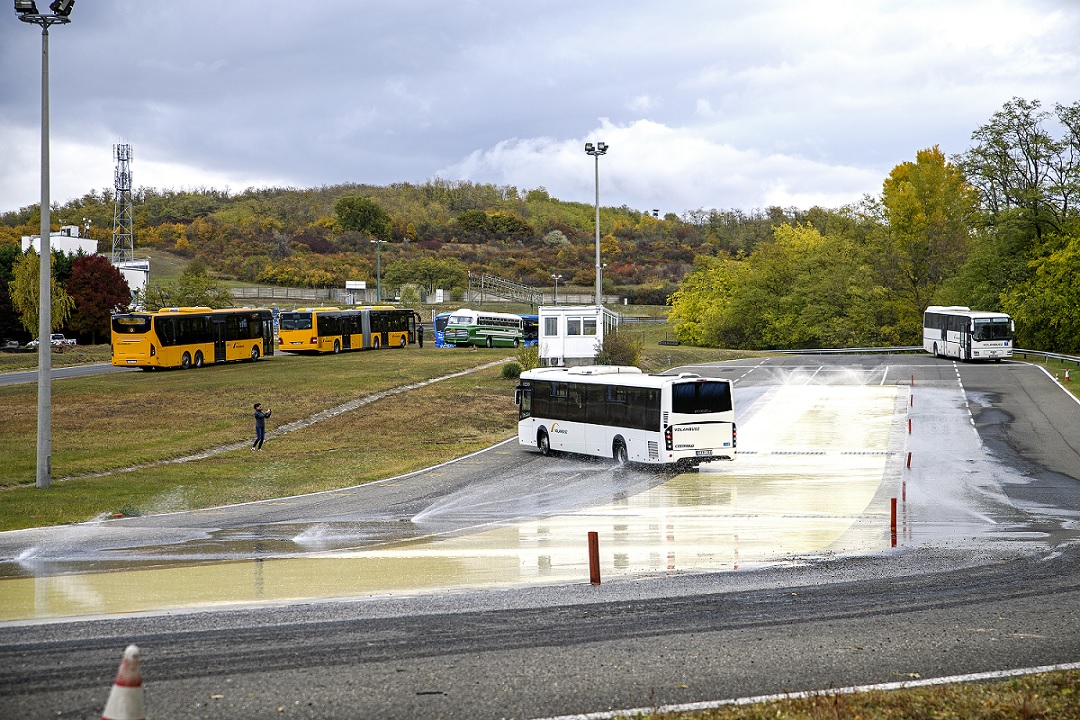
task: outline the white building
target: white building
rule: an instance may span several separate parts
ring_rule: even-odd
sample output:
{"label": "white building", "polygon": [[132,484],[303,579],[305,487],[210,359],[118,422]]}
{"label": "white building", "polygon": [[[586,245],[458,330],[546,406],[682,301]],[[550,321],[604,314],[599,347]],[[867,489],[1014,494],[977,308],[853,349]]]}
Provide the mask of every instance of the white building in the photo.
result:
{"label": "white building", "polygon": [[[79,225],[61,226],[60,233],[50,233],[50,247],[52,251],[60,251],[69,255],[77,255],[81,250],[84,255],[97,254],[98,246],[97,241],[90,238],[81,238]],[[22,236],[22,249],[24,253],[32,247],[36,253],[40,254],[40,235],[33,236]]]}
{"label": "white building", "polygon": [[[98,241],[81,237],[79,225],[61,226],[60,233],[50,233],[50,251],[59,251],[69,255],[77,255],[81,252],[85,255],[98,254]],[[114,264],[123,276],[133,294],[139,292],[141,297],[145,297],[149,276],[149,259],[118,262]],[[24,253],[32,247],[36,253],[40,254],[40,235],[22,237],[22,249]]]}
{"label": "white building", "polygon": [[593,364],[601,348],[605,334],[617,332],[619,315],[601,305],[574,306],[569,304],[539,307],[539,353],[541,366],[572,366]]}

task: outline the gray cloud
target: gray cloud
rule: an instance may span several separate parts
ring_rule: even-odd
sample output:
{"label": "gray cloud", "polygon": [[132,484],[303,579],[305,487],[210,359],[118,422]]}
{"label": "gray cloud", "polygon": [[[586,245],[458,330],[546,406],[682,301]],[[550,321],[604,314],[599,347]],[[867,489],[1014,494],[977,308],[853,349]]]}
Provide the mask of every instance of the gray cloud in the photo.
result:
{"label": "gray cloud", "polygon": [[[601,161],[601,202],[670,212],[713,207],[840,205],[877,192],[890,169],[934,143],[950,154],[965,150],[971,133],[1013,96],[1067,103],[1076,101],[1080,7],[1070,0],[930,2],[636,2],[440,3],[418,0],[391,3],[315,2],[80,0],[69,24],[50,31],[53,199],[62,201],[112,184],[112,143],[133,144],[135,185],[178,188],[418,182],[437,177],[545,188],[561,200],[593,200],[593,162],[581,149],[586,140],[605,140],[613,148]],[[41,34],[9,14],[0,27],[0,155],[0,211],[37,202]]]}

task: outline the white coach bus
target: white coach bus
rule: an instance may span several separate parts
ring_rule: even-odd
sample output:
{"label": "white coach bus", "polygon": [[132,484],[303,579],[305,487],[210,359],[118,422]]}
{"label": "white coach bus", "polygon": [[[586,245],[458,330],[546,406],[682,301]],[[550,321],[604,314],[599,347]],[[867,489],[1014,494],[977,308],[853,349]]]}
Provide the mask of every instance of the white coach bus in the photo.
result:
{"label": "white coach bus", "polygon": [[732,381],[686,373],[675,375],[649,375],[629,366],[578,366],[566,368],[541,368],[522,372],[515,399],[519,407],[519,444],[536,448],[545,455],[562,452],[611,458],[620,464],[635,463],[689,467],[716,460],[734,460],[736,449],[736,429]]}
{"label": "white coach bus", "polygon": [[1012,357],[1014,345],[1013,333],[1016,327],[1008,314],[996,312],[973,311],[963,306],[929,306],[924,314],[923,343],[925,351],[937,357],[949,357],[964,360],[976,360],[991,359],[996,361]]}

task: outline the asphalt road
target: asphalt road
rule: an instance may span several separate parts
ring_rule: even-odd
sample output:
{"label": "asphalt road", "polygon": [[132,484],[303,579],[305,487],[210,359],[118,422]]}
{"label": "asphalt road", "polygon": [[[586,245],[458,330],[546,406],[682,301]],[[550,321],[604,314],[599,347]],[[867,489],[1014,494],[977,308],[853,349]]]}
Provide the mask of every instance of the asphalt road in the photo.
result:
{"label": "asphalt road", "polygon": [[[83,377],[94,375],[117,372],[132,372],[132,368],[118,367],[110,364],[98,363],[100,364],[80,365],[67,367],[51,368],[51,377],[53,381],[75,377]],[[36,383],[38,379],[38,370],[0,373],[0,386],[32,383]]]}
{"label": "asphalt road", "polygon": [[[1075,520],[1080,512],[1080,446],[1074,428],[1080,426],[1080,405],[1037,368],[1023,364],[965,365],[918,356],[843,358],[799,357],[723,366],[751,396],[779,382],[821,382],[829,373],[859,371],[883,384],[911,385],[916,430],[956,397],[963,398],[986,457],[954,457],[953,443],[919,451],[910,482],[912,494],[927,493],[945,472],[959,476],[975,466],[970,507],[993,500],[1007,511],[984,522],[1001,530],[971,538],[946,513],[943,534],[872,557],[803,557],[764,571],[662,575],[604,583],[378,598],[244,609],[0,626],[0,717],[99,717],[125,645],[136,642],[142,650],[148,715],[161,718],[296,716],[318,718],[534,718],[1066,663],[1080,660],[1080,551]],[[478,481],[500,472],[511,475],[539,459],[527,451],[502,449],[454,470]],[[444,490],[398,483],[388,489],[388,517],[420,505],[418,499]],[[911,512],[933,514],[937,507],[915,503]],[[294,512],[296,508],[248,509],[243,513],[276,512]]]}

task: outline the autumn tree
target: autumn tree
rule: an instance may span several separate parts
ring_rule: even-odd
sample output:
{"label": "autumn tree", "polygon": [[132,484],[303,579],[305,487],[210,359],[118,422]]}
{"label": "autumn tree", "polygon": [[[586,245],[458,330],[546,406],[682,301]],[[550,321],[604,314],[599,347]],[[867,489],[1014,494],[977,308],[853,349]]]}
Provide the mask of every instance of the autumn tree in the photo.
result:
{"label": "autumn tree", "polygon": [[884,183],[882,200],[888,223],[877,258],[879,271],[886,286],[906,300],[906,311],[914,318],[919,318],[945,280],[957,271],[967,257],[973,217],[977,204],[977,194],[958,167],[947,161],[940,149],[935,146],[917,153],[915,162],[906,162],[895,167]]}
{"label": "autumn tree", "polygon": [[354,231],[366,233],[376,239],[390,240],[393,225],[391,216],[379,204],[368,198],[351,196],[340,198],[335,206],[335,213],[342,229],[348,231]]}
{"label": "autumn tree", "polygon": [[111,316],[113,312],[126,310],[131,298],[130,288],[120,271],[102,255],[78,256],[73,260],[71,280],[67,283],[66,288],[74,303],[74,311],[67,325],[79,334],[90,335],[92,344],[97,344],[98,336],[107,337],[110,331]]}
{"label": "autumn tree", "polygon": [[[19,316],[23,326],[27,331],[36,336],[39,329],[40,261],[38,254],[32,249],[24,253],[13,264],[13,279],[7,284],[12,304]],[[72,312],[74,304],[71,298],[53,276],[50,285],[51,292],[50,317],[51,323],[50,332],[63,326]],[[51,257],[50,268],[56,259]]]}

